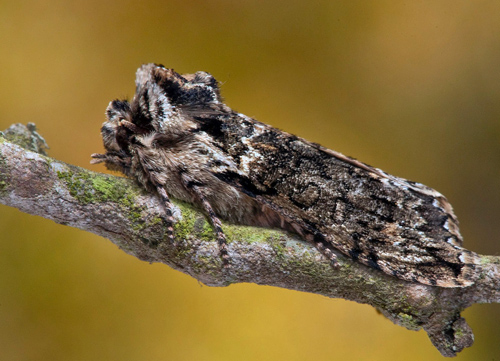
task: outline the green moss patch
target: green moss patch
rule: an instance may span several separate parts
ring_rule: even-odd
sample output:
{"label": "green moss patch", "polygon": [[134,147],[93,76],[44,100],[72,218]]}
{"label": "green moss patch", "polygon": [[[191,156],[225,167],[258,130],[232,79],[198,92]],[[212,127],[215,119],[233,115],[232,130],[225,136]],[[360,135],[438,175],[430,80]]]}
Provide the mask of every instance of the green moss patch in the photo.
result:
{"label": "green moss patch", "polygon": [[[71,196],[82,204],[109,202],[117,203],[123,206],[127,211],[128,217],[134,230],[139,231],[145,227],[143,220],[143,208],[136,205],[135,199],[141,190],[139,190],[135,193],[128,180],[90,172],[80,169],[71,169],[74,167],[69,166],[69,171],[57,171],[58,178],[65,182]],[[163,222],[159,216],[152,220],[154,224]]]}
{"label": "green moss patch", "polygon": [[116,177],[112,178],[105,175],[92,173],[80,169],[77,171],[57,171],[58,178],[65,182],[70,193],[73,197],[83,204],[96,203],[110,201],[123,204],[128,207],[133,206],[133,201],[136,195],[130,193],[130,186],[127,181]]}

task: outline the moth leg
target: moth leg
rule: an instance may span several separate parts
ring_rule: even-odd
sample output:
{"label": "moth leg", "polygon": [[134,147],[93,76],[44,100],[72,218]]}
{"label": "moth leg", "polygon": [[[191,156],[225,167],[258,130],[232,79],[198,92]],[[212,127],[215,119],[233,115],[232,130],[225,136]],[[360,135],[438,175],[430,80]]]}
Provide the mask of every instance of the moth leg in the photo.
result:
{"label": "moth leg", "polygon": [[117,153],[113,152],[108,152],[105,154],[101,154],[95,153],[91,155],[92,159],[90,162],[92,164],[106,163],[118,165],[124,167],[124,168],[130,166],[130,160]]}
{"label": "moth leg", "polygon": [[314,245],[323,255],[329,259],[332,264],[333,268],[338,266],[337,256],[332,252],[333,251],[324,245],[329,243],[331,243],[326,240],[324,236],[320,234],[308,234],[306,237],[307,240],[314,244]]}
{"label": "moth leg", "polygon": [[167,193],[164,188],[160,185],[156,185],[157,192],[161,199],[165,208],[166,213],[167,227],[167,236],[168,240],[172,243],[174,243],[174,230],[173,226],[174,224],[174,220],[172,208],[172,202],[171,202]]}
{"label": "moth leg", "polygon": [[202,205],[204,210],[206,211],[214,228],[218,243],[220,255],[222,259],[222,263],[224,268],[230,268],[229,256],[227,248],[227,243],[225,235],[222,229],[222,225],[220,220],[217,216],[212,207],[199,187],[195,185],[190,185],[189,188],[191,188],[194,193],[198,198]]}

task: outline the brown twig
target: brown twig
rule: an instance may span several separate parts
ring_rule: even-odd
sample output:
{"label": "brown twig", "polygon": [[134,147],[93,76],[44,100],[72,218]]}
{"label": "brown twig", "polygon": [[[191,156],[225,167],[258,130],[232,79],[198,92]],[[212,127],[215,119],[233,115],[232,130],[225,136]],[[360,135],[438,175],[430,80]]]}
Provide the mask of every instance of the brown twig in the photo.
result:
{"label": "brown twig", "polygon": [[157,197],[142,190],[131,180],[93,172],[52,159],[43,154],[45,144],[32,125],[26,127],[18,124],[5,131],[0,139],[0,203],[17,208],[22,211],[97,234],[109,239],[126,252],[142,260],[164,263],[193,277],[210,286],[226,286],[232,283],[249,282],[320,294],[332,298],[342,298],[374,306],[395,323],[413,330],[424,328],[435,347],[445,356],[454,356],[463,349],[472,345],[473,333],[459,313],[474,303],[491,303],[500,301],[500,257],[484,256],[480,279],[468,288],[441,288],[406,282],[383,274],[339,255],[339,267],[334,269],[313,247],[294,236],[280,231],[224,224],[224,230],[229,242],[230,269],[223,269],[213,233],[203,214],[188,205],[176,202],[176,242],[172,244],[167,239],[164,224],[164,211]]}

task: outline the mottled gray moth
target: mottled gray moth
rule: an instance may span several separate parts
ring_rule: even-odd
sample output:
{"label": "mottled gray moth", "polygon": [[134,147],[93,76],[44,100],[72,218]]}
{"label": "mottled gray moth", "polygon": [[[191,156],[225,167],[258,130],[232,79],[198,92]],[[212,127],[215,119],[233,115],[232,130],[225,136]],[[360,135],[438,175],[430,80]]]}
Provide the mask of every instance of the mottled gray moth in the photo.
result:
{"label": "mottled gray moth", "polygon": [[149,191],[156,192],[165,205],[169,225],[167,235],[173,240],[173,216],[169,196],[197,205],[205,211],[212,224],[219,243],[223,264],[227,267],[230,263],[220,219],[239,224],[279,228],[296,233],[313,244],[335,264],[337,252],[368,266],[407,281],[444,287],[465,287],[474,282],[479,261],[478,255],[463,248],[457,220],[451,206],[442,194],[424,185],[393,176],[361,162],[262,123],[234,111],[223,103],[217,82],[210,74],[203,72],[181,75],[160,65],[148,64],[138,69],[136,76],[136,93],[132,101],[112,100],[106,111],[107,119],[101,129],[106,154],[92,154],[93,163],[104,162],[108,169],[120,171],[136,180]]}

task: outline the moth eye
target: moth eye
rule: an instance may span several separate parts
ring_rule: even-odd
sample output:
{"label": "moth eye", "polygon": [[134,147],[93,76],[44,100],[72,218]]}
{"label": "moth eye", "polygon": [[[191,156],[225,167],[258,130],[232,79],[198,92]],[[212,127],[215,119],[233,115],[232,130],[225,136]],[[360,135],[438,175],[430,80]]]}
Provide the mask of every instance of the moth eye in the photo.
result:
{"label": "moth eye", "polygon": [[105,137],[113,136],[116,131],[115,127],[109,125],[107,121],[106,123],[104,123],[101,129],[102,136]]}
{"label": "moth eye", "polygon": [[116,151],[120,150],[120,148],[117,142],[118,129],[117,128],[116,124],[115,124],[110,121],[106,121],[101,128],[101,133],[103,141],[104,148],[110,151]]}

